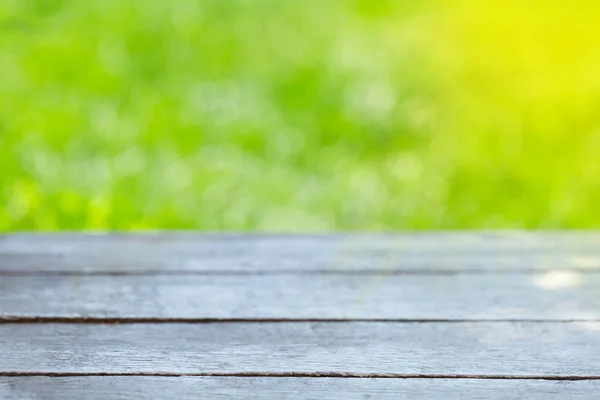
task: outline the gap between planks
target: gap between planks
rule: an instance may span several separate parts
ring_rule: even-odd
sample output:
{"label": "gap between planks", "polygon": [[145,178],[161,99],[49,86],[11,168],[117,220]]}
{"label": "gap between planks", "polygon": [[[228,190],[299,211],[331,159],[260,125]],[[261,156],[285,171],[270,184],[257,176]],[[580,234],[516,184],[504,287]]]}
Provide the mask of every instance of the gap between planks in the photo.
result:
{"label": "gap between planks", "polygon": [[101,325],[166,324],[229,324],[250,323],[254,324],[293,323],[301,324],[306,323],[387,323],[410,324],[445,323],[451,324],[494,323],[593,323],[600,322],[600,318],[588,319],[539,319],[517,318],[491,319],[480,318],[474,319],[433,319],[371,318],[132,318],[72,317],[0,316],[0,324],[96,324]]}
{"label": "gap between planks", "polygon": [[384,379],[458,379],[481,380],[538,380],[569,381],[600,380],[600,376],[594,375],[587,376],[573,375],[488,375],[466,374],[410,374],[378,373],[332,372],[243,372],[217,373],[180,373],[158,372],[130,372],[114,373],[92,372],[22,372],[0,371],[0,377],[22,377],[33,376],[56,377],[133,377],[137,376],[142,377],[227,377],[250,378],[262,377],[267,378],[325,378]]}
{"label": "gap between planks", "polygon": [[[453,270],[441,269],[364,269],[346,270],[334,269],[312,270],[308,269],[254,270],[243,271],[239,270],[169,270],[165,269],[147,270],[124,270],[120,271],[108,270],[87,270],[83,269],[78,271],[68,270],[3,270],[0,263],[0,276],[14,277],[43,276],[63,276],[67,277],[88,276],[113,276],[117,277],[122,276],[282,276],[305,275],[321,275],[376,276],[405,275],[428,276],[482,275],[537,275],[549,272],[563,271],[556,268],[499,269],[495,270],[486,270],[474,268],[469,268]],[[580,268],[566,267],[564,271],[583,274],[594,274],[600,272],[600,268]]]}

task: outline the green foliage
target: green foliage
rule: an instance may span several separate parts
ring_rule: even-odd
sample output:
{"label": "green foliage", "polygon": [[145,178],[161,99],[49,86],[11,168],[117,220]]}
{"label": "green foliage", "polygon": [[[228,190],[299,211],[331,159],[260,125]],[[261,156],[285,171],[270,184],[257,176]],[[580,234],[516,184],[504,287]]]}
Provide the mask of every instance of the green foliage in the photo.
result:
{"label": "green foliage", "polygon": [[[600,179],[600,63],[597,21],[598,6],[563,5],[559,13],[547,6],[499,2],[493,13],[473,0],[431,1],[121,0],[0,0],[0,230],[195,228],[207,230],[320,231],[332,230],[499,228],[582,228],[599,225]],[[571,40],[562,44],[554,40],[568,32]],[[528,12],[546,18],[536,25]]]}

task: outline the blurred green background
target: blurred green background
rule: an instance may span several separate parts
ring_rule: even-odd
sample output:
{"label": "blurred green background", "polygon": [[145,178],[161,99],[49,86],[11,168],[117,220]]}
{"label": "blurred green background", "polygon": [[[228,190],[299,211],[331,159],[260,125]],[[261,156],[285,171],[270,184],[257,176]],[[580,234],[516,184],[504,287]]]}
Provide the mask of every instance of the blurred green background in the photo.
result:
{"label": "blurred green background", "polygon": [[600,224],[600,1],[431,0],[413,1],[355,0],[0,0],[0,230],[197,228],[207,230],[314,231],[335,230],[502,228],[588,228]]}

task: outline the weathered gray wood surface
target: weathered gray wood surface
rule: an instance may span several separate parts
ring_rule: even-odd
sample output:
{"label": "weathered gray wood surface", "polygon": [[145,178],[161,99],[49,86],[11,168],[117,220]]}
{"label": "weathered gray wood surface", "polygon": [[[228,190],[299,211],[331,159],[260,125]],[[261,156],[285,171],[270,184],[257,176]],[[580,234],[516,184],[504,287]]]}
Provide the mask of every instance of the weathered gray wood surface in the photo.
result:
{"label": "weathered gray wood surface", "polygon": [[206,377],[180,377],[176,378],[154,377],[69,377],[62,378],[34,377],[0,377],[0,397],[4,400],[58,400],[71,399],[94,400],[174,399],[183,400],[236,398],[241,399],[276,399],[299,400],[319,399],[344,400],[373,399],[394,400],[399,399],[416,400],[431,399],[510,400],[559,400],[567,399],[580,400],[597,400],[600,389],[600,381],[576,381],[566,382],[531,380],[468,380],[446,379],[399,379],[269,378]]}
{"label": "weathered gray wood surface", "polygon": [[438,233],[434,234],[394,235],[291,235],[287,236],[239,235],[150,234],[140,235],[77,235],[69,234],[0,236],[0,272],[46,271],[51,272],[148,272],[152,273],[220,271],[256,272],[267,271],[306,273],[322,271],[395,271],[405,272],[450,271],[482,271],[515,270],[519,271],[557,269],[600,269],[600,235],[581,233],[560,234],[554,233],[507,233],[501,234]]}
{"label": "weathered gray wood surface", "polygon": [[337,318],[382,319],[600,319],[600,273],[558,275],[555,282],[552,274],[541,273],[529,275],[373,275],[369,276],[341,274],[313,275],[289,275],[119,276],[0,276],[0,317],[12,316],[152,318],[264,318],[299,319]]}
{"label": "weathered gray wood surface", "polygon": [[506,233],[425,233],[415,234],[345,235],[121,234],[114,235],[42,234],[0,235],[0,399],[50,399],[65,398],[114,399],[153,398],[396,398],[425,399],[598,398],[600,368],[600,232]]}
{"label": "weathered gray wood surface", "polygon": [[369,323],[355,322],[351,323],[247,323],[94,325],[86,324],[0,324],[0,364],[3,371],[23,373],[77,372],[82,373],[210,373],[214,374],[331,373],[413,375],[541,376],[570,377],[575,376],[600,377],[600,323]]}

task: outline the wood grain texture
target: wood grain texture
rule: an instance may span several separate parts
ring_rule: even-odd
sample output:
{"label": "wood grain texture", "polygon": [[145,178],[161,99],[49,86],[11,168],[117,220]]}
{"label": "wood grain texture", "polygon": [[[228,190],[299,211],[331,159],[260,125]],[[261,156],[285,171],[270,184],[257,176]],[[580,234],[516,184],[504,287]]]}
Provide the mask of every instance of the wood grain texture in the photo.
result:
{"label": "wood grain texture", "polygon": [[102,325],[70,324],[0,324],[0,372],[33,373],[71,372],[82,373],[148,373],[165,372],[178,374],[209,373],[225,374],[252,373],[307,373],[404,374],[503,376],[600,376],[600,336],[598,323],[354,323],[247,323]]}
{"label": "wood grain texture", "polygon": [[370,276],[342,275],[284,275],[120,276],[0,276],[0,317],[66,317],[200,319],[207,318],[234,319],[533,319],[571,320],[600,318],[600,299],[597,292],[600,287],[600,273],[568,274],[541,273],[534,275],[374,275]]}
{"label": "wood grain texture", "polygon": [[[397,235],[252,235],[171,233],[167,234],[63,235],[0,235],[0,399],[117,398],[239,398],[458,398],[463,399],[516,398],[596,398],[600,380],[544,382],[535,378],[572,379],[600,379],[600,302],[597,295],[600,284],[600,233],[436,233]],[[108,324],[96,322],[122,319],[137,323]],[[96,376],[92,374],[118,374],[122,376]]]}
{"label": "wood grain texture", "polygon": [[181,377],[177,378],[151,377],[76,377],[60,378],[38,377],[0,377],[0,397],[4,400],[62,400],[66,399],[103,400],[163,399],[168,398],[184,400],[199,399],[280,399],[295,400],[326,399],[337,400],[382,399],[437,400],[441,399],[480,400],[508,400],[527,399],[532,400],[597,399],[597,394],[600,389],[600,381],[555,382],[551,381],[424,379],[397,379],[265,378],[209,377]]}
{"label": "wood grain texture", "polygon": [[507,232],[502,233],[429,233],[360,235],[356,234],[334,235],[253,235],[175,233],[94,235],[90,234],[26,234],[0,235],[0,273],[35,271],[60,272],[93,272],[97,273],[124,272],[197,272],[234,271],[241,272],[264,271],[312,272],[325,270],[342,271],[496,271],[500,270],[521,271],[574,268],[600,270],[600,233],[539,233]]}

